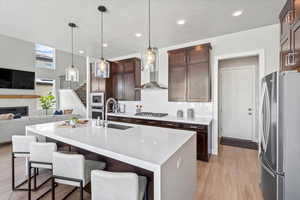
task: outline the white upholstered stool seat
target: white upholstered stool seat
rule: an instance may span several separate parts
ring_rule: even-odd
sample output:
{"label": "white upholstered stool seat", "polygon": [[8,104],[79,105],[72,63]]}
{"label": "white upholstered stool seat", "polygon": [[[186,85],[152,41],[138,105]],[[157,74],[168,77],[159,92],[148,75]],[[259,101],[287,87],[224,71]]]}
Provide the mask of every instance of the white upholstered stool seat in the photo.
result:
{"label": "white upholstered stool seat", "polygon": [[[28,185],[28,200],[31,200],[31,169],[34,169],[35,173],[38,169],[48,169],[52,170],[52,168],[53,152],[57,151],[57,145],[54,143],[39,143],[35,142],[30,144],[30,155],[28,165],[28,180],[29,178]],[[36,199],[40,199],[42,198],[48,193],[52,190],[50,189],[49,189],[39,197]],[[52,178],[50,177],[40,185],[43,185],[48,182]],[[35,181],[34,186],[36,183]]]}
{"label": "white upholstered stool seat", "polygon": [[[13,136],[12,137],[12,190],[28,190],[25,188],[19,188],[23,185],[28,181],[28,179],[17,185],[15,185],[15,158],[29,158],[30,156],[30,144],[37,141],[37,138],[34,136],[23,136],[15,135]],[[36,174],[34,174],[34,177],[36,181]]]}
{"label": "white upholstered stool seat", "polygon": [[[80,194],[82,200],[83,198],[83,188],[90,182],[91,178],[91,170],[102,170],[106,168],[106,163],[98,161],[86,160],[83,155],[77,154],[68,154],[57,152],[53,153],[53,172],[52,185],[55,183],[59,183],[73,186],[77,187],[67,194],[67,197],[79,187],[80,189]],[[52,192],[52,196],[55,197],[55,189],[53,188]]]}
{"label": "white upholstered stool seat", "polygon": [[148,183],[147,178],[143,176],[139,176],[134,173],[121,173],[109,172],[98,170],[94,170],[92,173],[91,183],[92,191],[92,200],[100,200],[98,199],[107,200],[140,200],[147,199],[147,188]]}

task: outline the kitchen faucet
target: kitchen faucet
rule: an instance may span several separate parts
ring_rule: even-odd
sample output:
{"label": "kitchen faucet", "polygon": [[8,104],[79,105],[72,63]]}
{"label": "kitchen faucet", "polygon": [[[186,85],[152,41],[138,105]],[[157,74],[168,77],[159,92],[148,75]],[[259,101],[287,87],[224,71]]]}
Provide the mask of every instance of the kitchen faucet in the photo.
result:
{"label": "kitchen faucet", "polygon": [[105,109],[105,117],[104,126],[107,126],[108,124],[108,115],[107,117],[108,113],[108,106],[111,101],[113,102],[113,107],[114,107],[117,105],[117,101],[113,98],[109,98],[108,100],[107,98]]}

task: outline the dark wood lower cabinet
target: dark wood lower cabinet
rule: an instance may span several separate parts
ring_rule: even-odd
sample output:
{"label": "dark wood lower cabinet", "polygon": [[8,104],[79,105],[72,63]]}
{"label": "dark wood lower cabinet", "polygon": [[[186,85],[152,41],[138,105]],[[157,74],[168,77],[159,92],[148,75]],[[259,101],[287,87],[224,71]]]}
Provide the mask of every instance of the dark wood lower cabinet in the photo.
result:
{"label": "dark wood lower cabinet", "polygon": [[208,162],[209,160],[211,155],[210,151],[211,145],[209,145],[211,141],[211,137],[210,128],[206,125],[199,125],[183,123],[173,122],[164,121],[152,120],[143,119],[118,117],[116,116],[108,116],[108,120],[120,122],[138,124],[143,125],[160,127],[165,128],[170,128],[184,130],[188,130],[197,132],[197,160],[207,161]]}

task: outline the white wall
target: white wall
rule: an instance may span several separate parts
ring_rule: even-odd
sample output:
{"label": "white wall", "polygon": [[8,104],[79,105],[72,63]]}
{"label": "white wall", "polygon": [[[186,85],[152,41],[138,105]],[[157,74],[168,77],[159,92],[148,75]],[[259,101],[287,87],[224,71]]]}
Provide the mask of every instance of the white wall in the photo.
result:
{"label": "white wall", "polygon": [[[28,71],[32,71],[36,72],[36,78],[45,78],[54,79],[56,83],[56,87],[59,88],[59,76],[64,75],[65,73],[65,68],[69,66],[71,61],[71,54],[60,50],[56,50],[56,70],[44,69],[39,68],[35,68],[35,43],[29,42],[6,36],[0,35],[0,68],[7,68]],[[24,106],[29,105],[29,113],[31,114],[36,113],[37,103],[37,99],[11,99],[5,100],[1,99],[0,102],[0,107],[13,106]],[[80,83],[86,82],[86,62],[85,57],[79,56],[75,56],[75,64],[79,67],[80,71]],[[0,94],[35,94],[35,90],[26,90],[4,89],[0,89]]]}
{"label": "white wall", "polygon": [[59,108],[61,110],[69,109],[73,109],[73,114],[79,115],[83,117],[86,117],[86,109],[82,102],[74,91],[75,90],[67,89],[60,89],[59,92],[59,99],[60,103]]}
{"label": "white wall", "polygon": [[[159,71],[160,75],[159,78],[160,82],[166,85],[168,84],[168,56],[167,51],[169,50],[191,46],[210,42],[212,46],[211,57],[211,64],[212,74],[214,74],[214,70],[217,65],[214,61],[216,57],[221,57],[225,55],[236,54],[253,51],[262,51],[264,54],[264,65],[260,66],[266,68],[259,71],[265,71],[260,76],[270,73],[279,69],[279,56],[280,48],[279,41],[280,35],[279,24],[275,25],[267,26],[231,34],[226,35],[177,45],[165,48],[159,49],[160,55],[160,66]],[[196,115],[209,115],[214,117],[213,122],[214,123],[213,130],[213,137],[215,141],[213,144],[213,153],[217,153],[217,145],[218,129],[216,124],[218,124],[217,114],[215,115],[218,111],[218,106],[214,106],[217,102],[217,87],[214,87],[214,84],[217,84],[216,76],[212,76],[213,99],[212,103],[176,103],[168,102],[168,90],[154,91],[142,91],[142,102],[125,102],[127,105],[127,111],[134,112],[135,104],[140,103],[144,104],[144,110],[158,112],[170,112],[170,114],[175,114],[177,109],[185,109],[188,107],[196,107]],[[129,55],[110,59],[113,60],[118,60],[133,57],[140,57],[140,53],[139,53]],[[145,83],[148,79],[148,74],[142,71],[142,83]]]}

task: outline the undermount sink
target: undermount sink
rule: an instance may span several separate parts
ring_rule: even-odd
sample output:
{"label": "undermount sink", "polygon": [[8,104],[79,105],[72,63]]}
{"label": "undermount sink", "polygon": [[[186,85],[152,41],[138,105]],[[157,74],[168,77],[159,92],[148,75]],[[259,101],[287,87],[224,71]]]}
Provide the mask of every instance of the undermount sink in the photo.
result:
{"label": "undermount sink", "polygon": [[134,127],[123,125],[110,123],[106,126],[109,128],[117,129],[122,130],[126,130]]}

